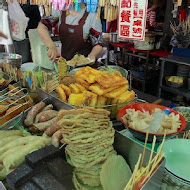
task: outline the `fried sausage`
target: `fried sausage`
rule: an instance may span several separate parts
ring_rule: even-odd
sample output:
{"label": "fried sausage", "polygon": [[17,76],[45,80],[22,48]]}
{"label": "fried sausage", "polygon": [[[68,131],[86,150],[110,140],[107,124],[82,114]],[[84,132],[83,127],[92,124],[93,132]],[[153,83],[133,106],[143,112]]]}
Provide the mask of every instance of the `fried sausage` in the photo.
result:
{"label": "fried sausage", "polygon": [[50,126],[54,123],[58,121],[58,118],[56,117],[48,121],[40,123],[36,123],[32,125],[34,126],[41,131],[44,131]]}
{"label": "fried sausage", "polygon": [[62,128],[57,124],[59,123],[56,122],[54,123],[45,130],[46,135],[51,136],[57,131]]}
{"label": "fried sausage", "polygon": [[46,105],[44,102],[41,102],[33,106],[31,110],[29,111],[27,116],[24,122],[26,126],[28,126],[32,125],[36,116]]}
{"label": "fried sausage", "polygon": [[52,145],[56,146],[54,147],[59,147],[59,144],[62,139],[63,139],[62,130],[61,129],[57,131],[53,134],[51,141]]}
{"label": "fried sausage", "polygon": [[54,110],[48,110],[46,111],[41,112],[36,116],[35,121],[35,123],[39,123],[47,121],[52,119],[58,115],[58,112]]}
{"label": "fried sausage", "polygon": [[33,125],[30,125],[29,127],[29,131],[33,132],[34,133],[39,133],[41,131]]}
{"label": "fried sausage", "polygon": [[52,110],[53,109],[53,105],[51,104],[47,105],[45,108],[44,107],[42,111]]}

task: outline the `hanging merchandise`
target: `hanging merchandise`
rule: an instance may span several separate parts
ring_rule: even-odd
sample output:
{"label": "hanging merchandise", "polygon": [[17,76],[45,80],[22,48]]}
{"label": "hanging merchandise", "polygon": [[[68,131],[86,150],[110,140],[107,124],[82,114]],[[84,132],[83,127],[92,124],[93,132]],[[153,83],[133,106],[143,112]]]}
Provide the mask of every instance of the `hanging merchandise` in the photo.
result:
{"label": "hanging merchandise", "polygon": [[134,40],[143,41],[145,37],[146,20],[147,10],[148,0],[122,0],[120,1],[119,10],[119,19],[118,21],[119,25],[118,30],[119,38],[122,38],[130,40]]}
{"label": "hanging merchandise", "polygon": [[111,21],[116,20],[118,16],[118,12],[119,0],[99,0],[99,2],[97,12],[97,19],[100,19],[100,16],[101,8],[104,7],[104,20],[105,18],[108,22]]}

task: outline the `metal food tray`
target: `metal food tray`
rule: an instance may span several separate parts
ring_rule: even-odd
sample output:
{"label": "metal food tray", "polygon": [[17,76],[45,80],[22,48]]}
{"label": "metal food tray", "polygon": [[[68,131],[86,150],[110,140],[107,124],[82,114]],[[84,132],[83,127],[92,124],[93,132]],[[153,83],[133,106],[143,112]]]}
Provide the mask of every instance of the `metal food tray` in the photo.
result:
{"label": "metal food tray", "polygon": [[[64,102],[66,104],[72,107],[77,109],[82,108],[89,107],[99,109],[97,108],[101,109],[104,109],[110,112],[110,118],[116,118],[118,111],[123,107],[130,104],[135,103],[139,100],[138,99],[137,94],[135,94],[135,98],[122,103],[108,105],[100,106],[93,106],[77,105],[72,105]],[[54,91],[50,93],[50,96],[52,96],[59,100],[63,102],[62,100],[59,99],[58,96],[57,92]]]}
{"label": "metal food tray", "polygon": [[[51,96],[44,91],[39,88],[37,90],[37,97],[34,102],[34,103],[38,103],[42,101],[46,103],[47,105],[49,104],[53,104],[54,109],[59,111],[60,109],[64,109],[68,110],[70,109],[74,109],[73,107],[67,104],[66,104],[58,99],[52,96]],[[2,125],[0,129],[18,129],[18,126],[21,125],[25,126],[24,123],[24,121],[28,113],[28,112],[31,108],[31,107],[27,109],[22,113],[18,115],[4,124]]]}
{"label": "metal food tray", "polygon": [[[15,118],[19,120],[22,116],[23,113],[25,109],[27,110],[29,106],[33,103],[30,101],[25,99],[28,95],[28,90],[25,88],[21,88],[19,82],[14,84],[13,84],[15,88],[10,91],[8,87],[1,91],[0,92],[0,103],[1,103],[7,99],[8,98],[9,98],[8,94],[11,93],[13,93],[10,97],[14,98],[14,96],[19,98],[15,100],[13,100],[15,101],[9,104],[4,108],[0,109],[1,112],[4,109],[11,107],[11,106],[20,105],[20,106],[15,108],[15,109],[8,113],[0,117],[1,121],[3,122],[5,119],[5,124],[4,122],[1,126],[0,124],[0,129],[2,129],[6,128],[7,124],[13,120]],[[12,115],[10,114],[15,114],[16,116],[7,121],[8,117]],[[24,102],[22,103],[18,103],[19,100],[24,100]],[[16,115],[16,111],[19,110],[20,113]],[[16,90],[18,90],[18,92],[13,92]]]}
{"label": "metal food tray", "polygon": [[[115,149],[119,155],[122,155],[129,165],[132,171],[134,170],[135,165],[137,162],[139,155],[143,152],[144,146],[137,142],[127,137],[116,131],[115,136],[114,144],[113,145]],[[162,181],[164,171],[165,163],[165,158],[163,158],[160,163],[156,170],[153,173],[148,180],[143,186],[140,190],[160,190],[160,188]],[[44,91],[40,89],[37,90],[38,96],[36,102],[44,101],[47,105],[51,103],[52,104],[53,104],[55,110],[66,109],[66,110],[75,109],[75,108],[62,101],[59,100],[59,99],[48,94]],[[151,151],[148,149],[146,149],[146,152],[144,160],[144,165],[142,166],[146,166],[148,163]],[[31,108],[29,109],[24,111],[24,115],[21,120],[20,123],[22,126],[24,122],[24,120],[28,112]],[[68,186],[73,182],[71,181],[67,181],[68,185],[66,183],[65,186],[65,190],[71,190],[68,188],[66,188]],[[7,129],[11,129],[11,122],[7,124]],[[66,144],[65,144],[60,148],[64,151]],[[17,119],[15,118],[14,118],[12,122],[15,122],[13,121]],[[153,153],[154,157],[156,153]]]}

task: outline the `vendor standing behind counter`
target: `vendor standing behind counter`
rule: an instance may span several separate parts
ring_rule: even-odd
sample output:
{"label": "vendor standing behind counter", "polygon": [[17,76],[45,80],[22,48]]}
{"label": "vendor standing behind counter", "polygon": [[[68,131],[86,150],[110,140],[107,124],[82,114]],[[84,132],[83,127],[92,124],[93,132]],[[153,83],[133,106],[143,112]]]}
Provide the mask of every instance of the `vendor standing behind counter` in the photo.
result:
{"label": "vendor standing behind counter", "polygon": [[[61,56],[68,60],[72,59],[75,54],[79,53],[89,57],[91,59],[95,60],[102,51],[102,41],[100,37],[101,36],[102,28],[101,21],[96,19],[96,13],[90,13],[86,12],[86,7],[84,3],[81,3],[81,11],[77,12],[73,10],[69,10],[69,15],[66,14],[66,11],[59,12],[60,23],[59,28],[59,34],[60,40],[62,44],[62,49]],[[37,30],[41,39],[48,48],[48,55],[51,61],[53,62],[57,56],[57,51],[56,47],[49,34],[48,30],[51,30],[51,25],[50,21],[46,20],[41,20],[38,26]],[[90,35],[91,42],[89,42],[89,37]]]}

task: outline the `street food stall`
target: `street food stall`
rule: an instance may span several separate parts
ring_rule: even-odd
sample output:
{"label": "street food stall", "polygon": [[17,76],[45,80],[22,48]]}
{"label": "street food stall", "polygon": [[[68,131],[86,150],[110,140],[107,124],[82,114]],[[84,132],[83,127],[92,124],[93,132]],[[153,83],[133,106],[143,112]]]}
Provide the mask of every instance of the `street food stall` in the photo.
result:
{"label": "street food stall", "polygon": [[[64,52],[65,58],[61,53],[54,59],[54,49],[47,46],[41,35],[39,30],[34,29],[28,30],[29,38],[32,37],[31,50],[31,62],[23,63],[21,55],[8,52],[0,54],[0,190],[23,190],[55,190],[145,190],[190,189],[189,161],[190,148],[190,107],[175,105],[169,100],[153,95],[135,89],[133,70],[125,68],[126,61],[125,56],[137,57],[137,59],[146,59],[148,65],[150,60],[149,55],[156,52],[151,49],[148,37],[155,37],[155,34],[148,35],[145,27],[148,1],[138,4],[138,1],[117,1],[113,0],[85,1],[62,1],[58,0],[44,1],[37,0],[28,2],[24,1],[18,1],[19,4],[44,5],[46,16],[51,16],[53,9],[65,12],[74,10],[79,14],[83,9],[83,5],[89,14],[97,17],[86,17],[97,20],[101,19],[103,10],[103,17],[109,22],[119,18],[117,38],[124,42],[105,42],[109,48],[115,47],[123,49],[122,53],[123,65],[117,63],[110,65],[108,58],[103,65],[97,62],[98,57],[93,56],[102,49],[102,43],[109,38],[102,38],[103,34],[94,30],[93,39],[96,45],[92,47],[92,51],[88,54],[76,51],[71,59],[67,59],[70,55]],[[74,34],[73,28],[78,30],[79,25],[68,28],[70,35]],[[57,34],[57,29],[55,24],[49,34]],[[56,50],[65,51],[59,42]],[[139,52],[146,55],[138,55]],[[67,51],[73,52],[72,48]],[[174,77],[167,80],[172,81]],[[152,86],[157,85],[152,82]],[[47,23],[50,23],[46,17]]]}

